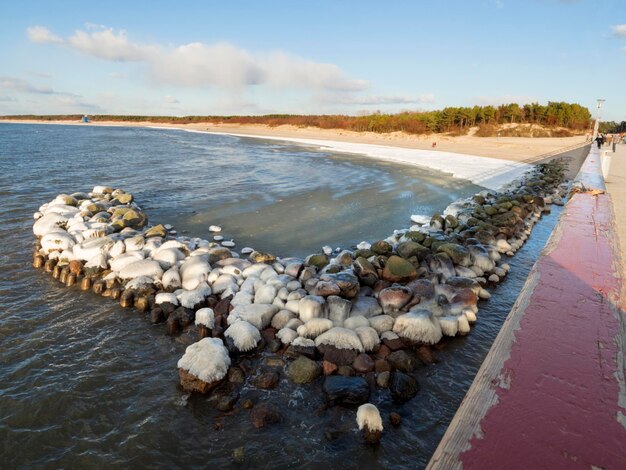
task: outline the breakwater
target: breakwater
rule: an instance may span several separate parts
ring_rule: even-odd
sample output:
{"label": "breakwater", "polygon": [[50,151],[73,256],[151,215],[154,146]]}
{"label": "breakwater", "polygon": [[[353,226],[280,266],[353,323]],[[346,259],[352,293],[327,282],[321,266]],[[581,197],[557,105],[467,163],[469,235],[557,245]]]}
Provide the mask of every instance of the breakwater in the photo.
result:
{"label": "breakwater", "polygon": [[[294,145],[267,145],[261,140],[228,138],[178,132],[116,128],[72,128],[65,126],[0,125],[1,179],[5,185],[0,216],[3,241],[0,292],[7,301],[0,315],[3,354],[0,440],[6,464],[14,467],[37,466],[53,468],[81,465],[86,467],[175,466],[232,465],[235,454],[250,464],[261,460],[278,467],[305,465],[312,460],[330,467],[339,460],[348,468],[425,466],[472,380],[563,208],[552,205],[514,258],[507,260],[512,269],[492,292],[492,299],[478,301],[479,317],[468,336],[447,337],[431,348],[436,364],[424,365],[420,360],[412,374],[421,387],[416,397],[402,405],[391,400],[389,388],[371,388],[370,401],[380,410],[385,428],[379,448],[365,446],[355,421],[355,408],[327,405],[320,378],[305,386],[293,383],[283,371],[288,359],[269,351],[241,358],[245,379],[237,385],[239,400],[230,413],[217,410],[217,400],[224,391],[218,388],[208,394],[188,394],[180,388],[177,364],[187,348],[185,335],[167,336],[165,324],[150,325],[148,313],[120,307],[118,302],[74,287],[65,289],[52,277],[32,268],[32,213],[55,194],[92,187],[94,181],[114,182],[133,193],[152,224],[171,222],[180,236],[191,234],[213,241],[208,228],[213,224],[221,225],[225,240],[235,239],[237,252],[247,245],[264,250],[303,257],[331,241],[348,248],[362,240],[376,240],[390,235],[392,227],[410,226],[409,215],[441,212],[452,200],[479,192],[458,182],[451,186],[443,174],[424,182],[422,170],[373,162],[344,155],[321,155]],[[383,190],[368,209],[373,220],[366,230],[350,237],[336,236],[335,227],[317,229],[319,238],[312,243],[299,220],[295,228],[303,232],[289,245],[268,234],[267,241],[254,236],[261,227],[255,224],[240,233],[232,230],[227,217],[215,212],[224,197],[233,202],[227,212],[237,213],[237,186],[221,186],[233,176],[228,167],[216,166],[212,147],[220,158],[270,184],[264,190],[271,191],[287,181],[299,186],[318,182],[321,168],[331,184],[341,179],[341,193],[372,180]],[[245,401],[268,402],[282,409],[281,422],[259,429],[253,427]],[[396,179],[394,188],[413,192],[412,199],[389,199],[389,176],[398,173],[415,182],[410,186]],[[269,368],[279,371],[279,382],[274,389],[258,388],[254,380]],[[303,182],[299,172],[284,180],[267,174],[271,170],[290,171],[288,159],[306,170]],[[197,228],[182,224],[190,208],[206,210]],[[365,222],[358,207],[339,218],[346,225]],[[443,192],[448,198],[439,206],[422,206],[425,197]],[[393,428],[388,418],[393,411],[402,416],[402,425]],[[246,175],[245,191],[258,191]],[[332,199],[335,211],[344,198]]]}
{"label": "breakwater", "polygon": [[618,468],[623,465],[626,434],[624,423],[624,353],[626,346],[626,331],[623,307],[624,289],[619,247],[611,197],[605,190],[600,151],[592,148],[574,182],[571,196],[546,247],[534,266],[524,287],[452,422],[427,468],[490,468],[519,467]]}
{"label": "breakwater", "polygon": [[[89,193],[62,194],[40,208],[32,231],[39,237],[33,263],[69,286],[76,285],[119,301],[122,306],[149,312],[152,323],[166,322],[167,333],[190,345],[178,364],[181,384],[186,390],[204,392],[219,390],[218,408],[226,412],[237,406],[252,407],[251,420],[259,428],[280,420],[281,412],[270,404],[238,403],[237,383],[247,356],[261,356],[265,350],[289,360],[278,364],[293,383],[311,383],[324,374],[324,393],[329,404],[357,405],[368,400],[373,388],[389,389],[392,400],[402,403],[418,394],[419,386],[412,374],[418,362],[432,363],[432,347],[447,337],[467,334],[478,315],[478,299],[491,297],[486,288],[497,284],[511,269],[501,256],[512,256],[523,245],[535,223],[552,203],[559,203],[567,188],[562,183],[563,166],[557,162],[538,166],[526,179],[500,193],[485,192],[454,205],[453,213],[433,216],[428,222],[397,231],[387,239],[336,252],[314,253],[304,259],[284,258],[248,249],[237,252],[232,241],[219,242],[176,236],[171,226],[149,226],[147,216],[128,193],[99,185]],[[257,379],[259,388],[275,388],[280,374],[270,370]]]}

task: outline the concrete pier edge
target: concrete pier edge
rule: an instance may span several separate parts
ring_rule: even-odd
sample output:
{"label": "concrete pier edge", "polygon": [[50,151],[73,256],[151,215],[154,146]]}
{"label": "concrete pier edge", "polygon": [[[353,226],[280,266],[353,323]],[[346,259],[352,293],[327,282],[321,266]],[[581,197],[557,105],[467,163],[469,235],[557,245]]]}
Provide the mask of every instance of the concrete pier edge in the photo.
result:
{"label": "concrete pier edge", "polygon": [[481,468],[626,468],[626,387],[624,378],[626,325],[624,313],[626,295],[612,201],[604,186],[600,150],[592,148],[576,179],[573,192],[546,246],[536,263],[476,377],[428,465],[427,469]]}

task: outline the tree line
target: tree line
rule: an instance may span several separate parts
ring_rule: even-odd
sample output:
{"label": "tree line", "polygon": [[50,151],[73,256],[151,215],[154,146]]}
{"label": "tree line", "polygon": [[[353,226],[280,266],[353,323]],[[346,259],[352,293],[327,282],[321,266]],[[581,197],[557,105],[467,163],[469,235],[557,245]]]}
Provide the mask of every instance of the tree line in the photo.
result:
{"label": "tree line", "polygon": [[[121,121],[183,124],[198,123],[229,124],[263,124],[271,126],[290,125],[301,127],[316,127],[324,129],[342,129],[360,132],[373,132],[378,133],[401,132],[412,134],[422,134],[452,132],[465,132],[471,127],[477,126],[481,127],[515,123],[524,124],[537,124],[549,127],[561,127],[577,131],[584,131],[590,127],[591,114],[587,108],[575,103],[557,102],[548,102],[547,105],[533,103],[522,105],[513,103],[496,106],[452,107],[431,111],[404,112],[391,114],[377,112],[373,114],[360,116],[338,115],[310,115],[276,114],[257,116],[147,116],[93,115],[89,118],[93,121]],[[66,120],[79,120],[83,115],[20,115],[1,117],[7,119]]]}
{"label": "tree line", "polygon": [[599,126],[599,132],[612,134],[617,133],[626,133],[626,121],[619,122],[613,121],[602,121]]}

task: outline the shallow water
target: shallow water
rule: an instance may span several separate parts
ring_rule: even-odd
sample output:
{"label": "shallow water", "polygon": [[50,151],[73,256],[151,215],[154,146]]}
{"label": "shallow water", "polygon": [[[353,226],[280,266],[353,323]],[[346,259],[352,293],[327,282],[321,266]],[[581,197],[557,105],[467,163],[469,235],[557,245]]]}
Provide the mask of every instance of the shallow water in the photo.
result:
{"label": "shallow water", "polygon": [[[0,286],[2,305],[0,312],[0,447],[4,467],[169,467],[231,466],[233,449],[244,446],[247,458],[242,467],[365,468],[400,466],[423,467],[436,447],[557,219],[558,209],[539,223],[530,239],[514,260],[512,274],[498,287],[496,297],[480,305],[479,320],[468,337],[449,340],[438,354],[439,364],[419,368],[416,375],[423,390],[404,406],[393,405],[384,391],[371,395],[384,417],[391,410],[401,413],[404,423],[397,429],[387,426],[379,449],[365,447],[354,423],[354,410],[324,407],[320,383],[298,388],[283,377],[277,390],[263,391],[246,384],[239,399],[270,400],[285,411],[283,423],[259,431],[251,426],[247,412],[238,406],[231,416],[217,412],[206,397],[194,396],[188,400],[178,387],[176,364],[185,348],[165,335],[164,326],[151,326],[144,315],[122,309],[115,303],[95,295],[61,287],[54,279],[30,267],[32,244],[32,213],[43,202],[64,191],[87,190],[97,183],[123,187],[136,195],[154,221],[170,223],[193,234],[207,236],[207,224],[222,223],[225,236],[280,254],[305,254],[326,243],[345,247],[362,239],[377,239],[404,225],[411,213],[427,213],[442,209],[452,200],[478,190],[469,183],[449,180],[433,172],[373,162],[363,158],[329,154],[289,144],[160,130],[0,124],[0,232],[2,239]],[[311,215],[314,206],[322,217]]]}

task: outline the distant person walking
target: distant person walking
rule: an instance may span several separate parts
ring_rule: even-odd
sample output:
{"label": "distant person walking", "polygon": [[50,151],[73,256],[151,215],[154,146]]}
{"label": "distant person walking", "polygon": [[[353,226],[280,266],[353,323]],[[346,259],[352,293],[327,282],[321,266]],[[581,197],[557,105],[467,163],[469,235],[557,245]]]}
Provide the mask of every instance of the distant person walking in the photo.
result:
{"label": "distant person walking", "polygon": [[595,141],[597,145],[598,149],[600,149],[602,145],[602,139],[601,135],[598,135],[595,140]]}
{"label": "distant person walking", "polygon": [[618,140],[618,136],[617,135],[613,135],[612,138],[612,152],[615,153],[616,151],[616,145]]}

